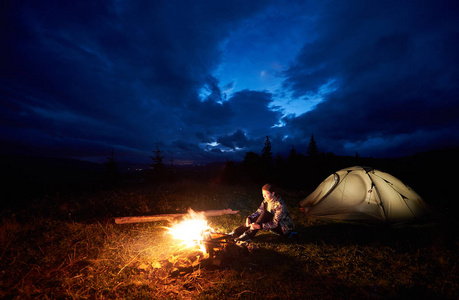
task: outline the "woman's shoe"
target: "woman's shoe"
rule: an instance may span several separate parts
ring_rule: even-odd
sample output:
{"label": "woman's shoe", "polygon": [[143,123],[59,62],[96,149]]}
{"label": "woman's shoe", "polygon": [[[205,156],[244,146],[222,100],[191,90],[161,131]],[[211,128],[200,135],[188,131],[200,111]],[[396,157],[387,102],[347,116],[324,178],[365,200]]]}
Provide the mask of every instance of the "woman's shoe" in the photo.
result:
{"label": "woman's shoe", "polygon": [[242,235],[237,238],[235,238],[235,240],[236,242],[241,241],[247,241],[245,242],[251,241],[251,239],[250,235],[246,232],[245,231]]}

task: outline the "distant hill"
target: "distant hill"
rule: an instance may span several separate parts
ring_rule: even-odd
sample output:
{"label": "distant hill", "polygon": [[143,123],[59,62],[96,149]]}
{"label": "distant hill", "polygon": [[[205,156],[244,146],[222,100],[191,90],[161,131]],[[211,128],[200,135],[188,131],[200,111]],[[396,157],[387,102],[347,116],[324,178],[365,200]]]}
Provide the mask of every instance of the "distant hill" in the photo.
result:
{"label": "distant hill", "polygon": [[66,190],[66,191],[79,190],[83,187],[87,188],[99,181],[104,171],[104,166],[99,164],[72,159],[56,158],[48,158],[14,155],[1,155],[0,162],[1,171],[3,175],[1,181],[2,190],[3,206],[20,205],[36,197],[41,197],[49,193]]}
{"label": "distant hill", "polygon": [[9,180],[19,180],[23,182],[47,182],[51,181],[56,182],[64,182],[70,180],[80,180],[82,176],[86,176],[93,177],[103,171],[104,167],[103,165],[74,159],[58,158],[49,158],[15,155],[4,155],[0,157],[0,165],[4,174],[8,174]]}
{"label": "distant hill", "polygon": [[[318,163],[301,167],[294,172],[288,169],[278,175],[282,178],[288,178],[293,184],[289,187],[297,187],[307,190],[312,190],[329,175],[335,171],[356,165],[367,166],[392,174],[417,191],[429,204],[442,207],[447,210],[458,208],[457,197],[453,192],[456,182],[455,169],[458,165],[459,148],[452,148],[415,154],[411,156],[399,158],[381,159],[360,157],[330,156],[322,157]],[[94,188],[98,188],[105,175],[105,165],[73,159],[57,158],[48,158],[14,155],[0,155],[0,165],[2,174],[1,185],[3,202],[12,203],[41,196],[58,191],[79,192]],[[188,177],[198,180],[208,181],[224,174],[225,170],[225,162],[217,162],[198,166],[172,166],[175,178]],[[121,174],[135,174],[141,176],[148,169],[148,165],[133,164],[126,162],[117,162],[118,168]],[[246,174],[242,172],[241,176],[235,176],[236,180],[244,180]],[[240,162],[234,162],[235,166],[240,166]]]}

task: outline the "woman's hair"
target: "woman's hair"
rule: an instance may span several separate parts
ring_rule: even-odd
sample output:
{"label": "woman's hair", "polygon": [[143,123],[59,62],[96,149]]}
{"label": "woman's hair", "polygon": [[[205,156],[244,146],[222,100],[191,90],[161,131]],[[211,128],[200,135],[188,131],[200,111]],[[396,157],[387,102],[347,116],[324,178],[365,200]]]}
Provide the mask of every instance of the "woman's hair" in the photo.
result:
{"label": "woman's hair", "polygon": [[273,185],[272,185],[268,183],[269,184],[265,184],[262,188],[262,190],[265,190],[271,193],[273,193],[273,192],[277,194],[276,190]]}

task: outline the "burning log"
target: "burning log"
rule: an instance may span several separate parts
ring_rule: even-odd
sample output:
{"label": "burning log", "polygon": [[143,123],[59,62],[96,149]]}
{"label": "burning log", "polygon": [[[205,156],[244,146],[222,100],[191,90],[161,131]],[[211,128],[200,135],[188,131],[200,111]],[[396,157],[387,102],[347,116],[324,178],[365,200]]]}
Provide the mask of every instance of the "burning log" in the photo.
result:
{"label": "burning log", "polygon": [[[227,234],[216,231],[209,225],[206,219],[207,216],[217,216],[227,214],[234,214],[239,212],[230,209],[222,210],[216,210],[196,212],[189,208],[188,214],[179,214],[152,216],[147,217],[149,222],[154,217],[158,217],[162,220],[172,221],[170,227],[164,227],[172,239],[170,244],[174,246],[171,260],[167,260],[165,266],[171,267],[170,276],[175,277],[188,274],[206,267],[224,267],[229,265],[239,257],[243,251],[249,250],[248,247],[243,248],[238,243],[234,241],[232,234]],[[134,218],[120,220],[127,221],[139,220]],[[180,221],[172,220],[177,217],[182,217]],[[152,220],[158,220],[157,218]]]}
{"label": "burning log", "polygon": [[[170,221],[176,218],[183,217],[189,214],[187,213],[182,213],[180,214],[164,214],[160,215],[142,216],[124,217],[120,217],[114,218],[115,223],[117,224],[138,223],[145,222],[166,221]],[[231,209],[224,209],[222,210],[211,210],[198,212],[196,213],[202,214],[207,217],[219,216],[229,214],[236,214],[240,211],[235,211]]]}

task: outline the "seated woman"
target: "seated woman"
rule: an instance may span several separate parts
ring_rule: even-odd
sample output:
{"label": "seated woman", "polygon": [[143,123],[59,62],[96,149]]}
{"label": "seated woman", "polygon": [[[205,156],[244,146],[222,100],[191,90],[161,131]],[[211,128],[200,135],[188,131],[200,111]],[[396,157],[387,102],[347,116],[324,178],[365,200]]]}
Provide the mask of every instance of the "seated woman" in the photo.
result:
{"label": "seated woman", "polygon": [[256,235],[259,230],[269,230],[284,237],[289,237],[293,229],[293,222],[285,204],[280,195],[277,194],[274,188],[271,184],[265,184],[262,188],[262,194],[264,199],[257,211],[247,217],[245,226],[244,224],[235,229],[231,234],[235,239],[235,241],[248,241]]}

